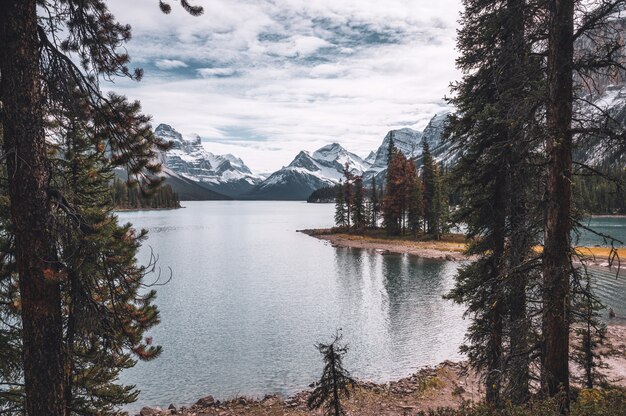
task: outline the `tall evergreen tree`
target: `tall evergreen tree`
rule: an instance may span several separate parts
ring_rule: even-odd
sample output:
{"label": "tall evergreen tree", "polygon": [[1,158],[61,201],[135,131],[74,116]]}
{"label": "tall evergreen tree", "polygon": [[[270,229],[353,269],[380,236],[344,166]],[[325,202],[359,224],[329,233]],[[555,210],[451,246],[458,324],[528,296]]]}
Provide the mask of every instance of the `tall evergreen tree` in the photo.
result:
{"label": "tall evergreen tree", "polygon": [[366,191],[364,187],[362,177],[360,176],[355,176],[353,182],[354,189],[353,204],[353,224],[356,229],[362,229],[366,227],[369,221],[367,216],[366,209]]}
{"label": "tall evergreen tree", "polygon": [[427,142],[423,141],[423,149],[422,156],[423,164],[421,177],[422,177],[424,192],[424,211],[425,219],[424,223],[425,229],[423,230],[429,234],[434,234],[437,223],[437,211],[436,207],[437,203],[435,198],[436,186],[436,164],[430,152],[429,146]]}
{"label": "tall evergreen tree", "polygon": [[413,236],[417,237],[422,228],[422,224],[424,217],[424,208],[423,185],[421,179],[416,174],[416,180],[412,181],[409,199],[407,219],[409,227]]}
{"label": "tall evergreen tree", "polygon": [[548,165],[546,182],[545,207],[545,238],[543,254],[544,303],[543,324],[544,341],[543,364],[545,386],[551,396],[564,391],[564,408],[569,408],[569,342],[571,301],[570,296],[571,269],[570,264],[570,237],[572,229],[571,214],[572,153],[573,145],[572,127],[573,109],[574,13],[576,0],[549,1],[548,10],[549,16],[548,37],[547,82],[548,98],[546,111],[547,147]]}
{"label": "tall evergreen tree", "polygon": [[342,181],[340,181],[337,191],[337,194],[335,200],[335,213],[334,217],[335,221],[335,225],[339,227],[346,227],[349,225],[346,206],[344,198],[344,185]]}
{"label": "tall evergreen tree", "polygon": [[[15,239],[15,258],[19,282],[23,360],[23,374],[26,398],[26,413],[32,416],[65,414],[67,382],[65,374],[61,286],[64,275],[58,256],[53,216],[51,212],[54,200],[63,200],[50,188],[49,159],[45,122],[61,115],[51,113],[86,110],[76,105],[77,98],[84,99],[92,121],[92,128],[99,133],[92,144],[92,149],[108,148],[110,157],[120,166],[128,166],[132,175],[140,175],[144,170],[158,172],[158,166],[152,163],[154,146],[163,145],[151,134],[146,118],[138,113],[138,105],[128,103],[121,97],[103,95],[98,88],[98,78],[121,75],[139,79],[142,71],[131,72],[127,66],[129,59],[121,46],[130,36],[130,27],[117,23],[102,0],[76,1],[2,0],[0,4],[0,75],[0,100],[3,106],[1,117],[4,133],[3,145],[6,154],[20,157],[5,157],[6,167],[12,174],[7,177],[11,216]],[[154,180],[148,186],[157,186]]]}
{"label": "tall evergreen tree", "polygon": [[348,163],[346,162],[343,172],[344,173],[345,181],[343,186],[344,198],[346,209],[347,222],[348,226],[352,223],[352,214],[354,203],[354,188],[353,184],[354,176],[351,171]]}
{"label": "tall evergreen tree", "polygon": [[379,191],[377,186],[375,176],[372,179],[372,186],[370,196],[370,202],[371,210],[370,214],[371,226],[375,229],[378,225],[378,219],[380,212],[381,207],[380,206],[380,198]]}
{"label": "tall evergreen tree", "polygon": [[[457,284],[450,297],[466,305],[472,321],[464,348],[472,365],[484,375],[487,402],[497,405],[501,403],[502,387],[506,388],[513,402],[520,403],[528,399],[528,377],[530,352],[525,294],[527,287],[525,281],[533,255],[531,249],[536,230],[531,226],[530,213],[519,208],[528,205],[523,199],[531,182],[521,175],[524,165],[530,162],[529,149],[533,148],[532,138],[526,134],[535,124],[541,85],[541,69],[528,58],[531,48],[526,41],[527,23],[535,18],[524,0],[466,0],[458,42],[461,55],[456,64],[464,73],[463,80],[454,86],[454,102],[459,112],[452,118],[447,133],[454,147],[462,156],[455,170],[456,181],[463,192],[463,201],[455,219],[468,225],[468,235],[473,241],[468,251],[479,257],[478,261],[461,269],[457,277]],[[430,189],[436,188],[435,168],[426,168],[430,164],[425,156],[425,182],[434,182]],[[435,190],[429,192],[428,216],[436,205]],[[516,272],[521,263],[526,266],[523,272]],[[507,297],[515,291],[515,300]],[[507,357],[506,344],[511,348]]]}

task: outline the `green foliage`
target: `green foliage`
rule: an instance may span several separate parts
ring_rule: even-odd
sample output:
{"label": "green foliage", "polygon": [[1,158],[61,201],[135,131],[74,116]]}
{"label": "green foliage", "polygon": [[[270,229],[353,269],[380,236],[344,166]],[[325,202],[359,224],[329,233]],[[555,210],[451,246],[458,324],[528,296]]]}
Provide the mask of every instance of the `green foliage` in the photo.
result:
{"label": "green foliage", "polygon": [[343,185],[337,185],[335,186],[330,186],[321,188],[316,190],[308,197],[307,201],[308,203],[325,202],[330,202],[334,201],[337,195],[338,189]]}
{"label": "green foliage", "polygon": [[578,175],[574,177],[573,192],[574,192],[575,204],[579,210],[589,214],[626,214],[626,191],[624,187],[626,183],[626,170],[619,168],[607,168],[601,170],[603,174],[596,174]]}
{"label": "green foliage", "polygon": [[371,183],[370,200],[369,198],[370,204],[370,213],[371,227],[376,228],[378,225],[378,220],[381,208],[379,191],[377,186],[375,177],[373,177]]}
{"label": "green foliage", "polygon": [[347,210],[346,205],[344,198],[344,184],[340,181],[337,191],[335,201],[335,215],[334,217],[335,221],[335,225],[339,227],[345,227],[349,226]]}
{"label": "green foliage", "polygon": [[[501,408],[497,408],[483,404],[464,403],[459,409],[443,408],[417,413],[421,416],[561,416],[558,398],[540,401],[530,401],[527,405],[517,406],[507,403]],[[626,391],[621,388],[611,388],[609,389],[581,390],[572,405],[569,416],[626,416]]]}
{"label": "green foliage", "polygon": [[358,176],[354,178],[354,183],[353,210],[353,224],[354,228],[359,229],[363,229],[368,225],[369,221],[369,214],[367,211],[366,200],[365,202],[366,195],[366,191],[363,184],[362,178]]}
{"label": "green foliage", "polygon": [[115,177],[110,187],[110,192],[115,209],[146,209],[169,208],[180,208],[180,201],[177,194],[173,191],[170,185],[166,184],[162,184],[157,188],[148,193],[144,192],[136,183],[134,186],[128,186],[127,182]]}
{"label": "green foliage", "polygon": [[[143,338],[144,333],[159,322],[159,313],[154,303],[155,291],[145,291],[144,276],[152,270],[153,262],[145,267],[137,266],[135,258],[146,233],[136,233],[130,226],[118,224],[109,193],[110,183],[113,177],[111,163],[100,153],[89,152],[91,137],[82,122],[67,120],[66,135],[51,150],[54,156],[51,172],[52,199],[60,266],[58,271],[50,271],[51,276],[61,280],[64,324],[63,335],[68,375],[65,401],[70,415],[122,415],[120,408],[135,401],[139,393],[134,386],[126,386],[118,383],[120,372],[135,365],[136,360],[151,360],[160,354],[161,348],[152,344],[152,340]],[[0,197],[0,252],[3,259],[0,277],[0,352],[2,356],[0,367],[0,409],[7,415],[21,415],[23,411],[21,345],[20,298],[15,270],[12,227],[6,197]]]}

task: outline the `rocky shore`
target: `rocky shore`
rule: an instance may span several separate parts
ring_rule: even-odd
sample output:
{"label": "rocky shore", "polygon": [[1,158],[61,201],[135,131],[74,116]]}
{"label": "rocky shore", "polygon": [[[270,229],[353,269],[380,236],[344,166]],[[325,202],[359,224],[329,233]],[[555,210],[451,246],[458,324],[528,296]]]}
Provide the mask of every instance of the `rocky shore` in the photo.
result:
{"label": "rocky shore", "polygon": [[[348,415],[371,416],[408,416],[415,415],[420,411],[442,407],[458,407],[463,401],[480,401],[483,396],[482,386],[477,375],[467,368],[465,363],[446,361],[435,367],[426,367],[405,378],[387,383],[376,383],[368,381],[357,381],[351,392],[351,396],[343,402]],[[324,413],[319,410],[312,411],[307,408],[307,400],[311,390],[307,390],[285,399],[277,395],[268,395],[260,399],[237,397],[221,401],[209,396],[200,399],[193,405],[179,407],[173,404],[166,408],[145,407],[135,416],[163,416],[167,415],[200,416],[320,416]],[[608,368],[603,370],[611,383],[626,387],[626,325],[620,324],[608,326],[607,347],[611,352],[606,361]],[[310,389],[316,386],[311,384]]]}
{"label": "rocky shore", "polygon": [[[482,395],[477,376],[465,368],[465,364],[447,361],[433,368],[429,367],[422,369],[410,376],[397,381],[381,384],[365,381],[357,381],[351,392],[350,398],[344,401],[345,408],[350,415],[370,416],[413,415],[422,410],[444,406],[457,407],[464,401],[471,400],[475,401],[480,399]],[[225,401],[216,400],[211,396],[204,397],[189,407],[171,405],[165,409],[144,407],[137,416],[157,416],[174,415],[197,416],[228,416],[243,415],[247,416],[276,415],[292,416],[323,415],[322,411],[312,411],[307,408],[308,391],[303,391],[285,400],[277,395],[268,395],[261,399],[238,397]],[[310,388],[315,388],[313,383]]]}

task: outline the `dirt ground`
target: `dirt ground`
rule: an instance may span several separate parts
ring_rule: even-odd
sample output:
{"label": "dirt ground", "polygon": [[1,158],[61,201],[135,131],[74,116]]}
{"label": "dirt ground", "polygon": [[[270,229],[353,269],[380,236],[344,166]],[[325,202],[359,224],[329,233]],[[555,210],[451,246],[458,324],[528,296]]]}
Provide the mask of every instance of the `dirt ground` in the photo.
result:
{"label": "dirt ground", "polygon": [[387,239],[363,235],[339,233],[329,233],[324,230],[302,230],[301,232],[316,238],[326,241],[333,246],[357,248],[375,251],[382,254],[397,253],[414,255],[418,257],[456,261],[465,260],[469,258],[463,254],[466,247],[466,243],[454,241],[418,241],[403,239]]}
{"label": "dirt ground", "polygon": [[[382,384],[360,381],[352,388],[350,397],[343,402],[348,415],[373,416],[414,415],[421,410],[445,406],[458,406],[463,401],[470,400],[477,401],[482,396],[477,378],[471,371],[466,374],[463,363],[444,362],[435,368],[426,368],[409,377],[393,382]],[[307,407],[308,390],[286,399],[273,395],[257,400],[240,397],[223,402],[215,400],[210,396],[201,399],[195,404],[187,408],[173,409],[143,409],[140,416],[177,414],[191,416],[233,416],[237,415],[254,416],[289,416],[322,415],[322,410],[310,411]]]}

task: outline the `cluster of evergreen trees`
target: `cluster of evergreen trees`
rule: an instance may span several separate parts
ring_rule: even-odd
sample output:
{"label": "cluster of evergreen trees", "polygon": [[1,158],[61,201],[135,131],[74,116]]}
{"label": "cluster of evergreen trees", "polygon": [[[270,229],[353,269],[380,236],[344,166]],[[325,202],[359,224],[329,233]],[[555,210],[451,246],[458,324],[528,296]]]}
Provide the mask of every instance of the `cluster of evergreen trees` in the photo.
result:
{"label": "cluster of evergreen trees", "polygon": [[371,226],[376,227],[380,211],[379,194],[374,180],[370,191],[365,189],[362,176],[353,175],[350,170],[347,163],[344,170],[345,181],[340,181],[340,184],[336,187],[335,206],[335,222],[336,226],[344,228],[353,227],[354,229],[361,230]]}
{"label": "cluster of evergreen trees", "polygon": [[404,234],[409,230],[412,235],[416,237],[421,233],[428,234],[438,240],[442,234],[448,227],[448,219],[449,205],[443,182],[442,168],[435,162],[431,154],[427,143],[423,142],[421,176],[418,172],[415,161],[405,157],[403,153],[396,148],[392,136],[390,140],[388,154],[388,162],[385,191],[382,205],[383,221],[384,226],[388,233],[392,235]]}
{"label": "cluster of evergreen trees", "polygon": [[168,208],[180,208],[180,201],[177,194],[172,190],[171,186],[167,184],[163,184],[148,195],[136,186],[128,186],[127,182],[123,181],[116,177],[112,182],[110,191],[113,202],[113,206],[117,209],[145,209]]}
{"label": "cluster of evergreen trees", "polygon": [[409,159],[396,147],[392,136],[389,143],[386,179],[386,187],[378,189],[375,176],[372,180],[370,189],[366,189],[362,177],[353,175],[347,165],[344,170],[345,180],[336,187],[335,204],[335,224],[339,227],[352,227],[358,230],[366,228],[377,228],[381,223],[389,235],[406,235],[408,231],[415,237],[422,234],[428,234],[437,239],[449,228],[449,205],[442,167],[437,164],[431,154],[427,142],[423,143],[421,175],[419,174],[415,160]]}
{"label": "cluster of evergreen trees", "polygon": [[[454,220],[466,224],[472,243],[468,251],[479,259],[460,270],[451,298],[467,306],[467,314],[472,320],[464,349],[471,363],[484,377],[487,403],[498,406],[509,400],[517,404],[528,402],[532,393],[559,397],[563,414],[568,412],[570,397],[570,362],[580,366],[585,386],[592,387],[598,384],[598,368],[602,366],[597,347],[603,336],[603,327],[598,321],[599,302],[593,295],[586,270],[578,265],[571,239],[572,231],[577,224],[576,183],[581,184],[583,204],[590,204],[588,179],[576,182],[572,150],[591,136],[623,151],[624,126],[600,108],[594,108],[592,117],[581,113],[599,92],[593,89],[596,80],[622,69],[623,37],[613,24],[626,5],[625,1],[533,0],[465,0],[458,41],[459,56],[457,64],[464,74],[462,80],[454,85],[452,102],[457,109],[445,134],[460,158],[454,172],[454,182],[458,184],[462,202]],[[588,175],[596,171],[582,165],[578,171]],[[583,40],[592,46],[575,51]]]}
{"label": "cluster of evergreen trees", "polygon": [[595,174],[579,175],[574,178],[575,204],[584,214],[626,214],[626,190],[623,188],[626,183],[626,171],[617,167],[609,167],[602,170],[602,175]]}
{"label": "cluster of evergreen trees", "polygon": [[[0,139],[3,151],[0,179],[0,413],[8,415],[52,416],[121,414],[120,407],[137,399],[136,388],[119,384],[118,376],[123,369],[133,366],[136,360],[151,360],[162,351],[144,333],[159,322],[159,314],[154,302],[155,294],[143,280],[154,264],[139,266],[134,259],[145,235],[117,222],[110,190],[114,168],[126,168],[130,184],[148,195],[159,187],[157,153],[171,146],[153,135],[148,116],[142,115],[140,105],[114,93],[103,94],[98,82],[117,76],[140,80],[142,71],[128,69],[129,58],[123,46],[130,37],[130,27],[117,22],[103,0],[22,0],[0,2]],[[197,15],[203,10],[183,0],[179,3],[191,14]],[[158,1],[165,14],[171,10],[168,4]]]}

